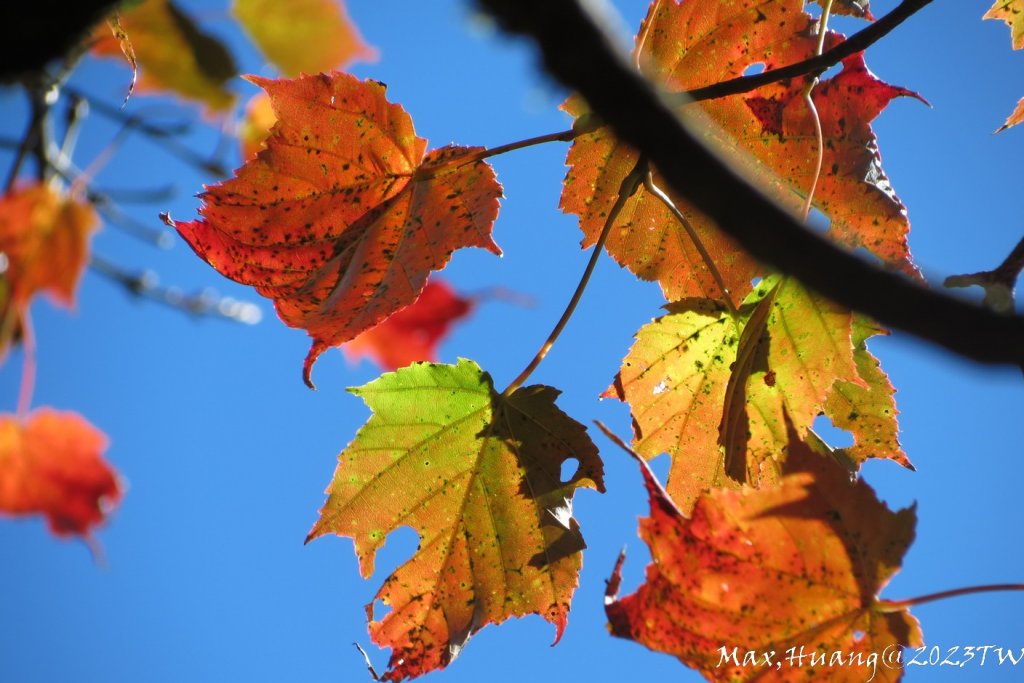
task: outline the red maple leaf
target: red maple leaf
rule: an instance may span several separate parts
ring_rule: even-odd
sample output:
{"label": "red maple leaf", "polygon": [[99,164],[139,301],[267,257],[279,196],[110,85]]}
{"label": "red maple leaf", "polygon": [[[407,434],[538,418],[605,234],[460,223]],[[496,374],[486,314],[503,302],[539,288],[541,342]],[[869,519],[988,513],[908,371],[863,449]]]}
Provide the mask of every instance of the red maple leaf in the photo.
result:
{"label": "red maple leaf", "polygon": [[434,278],[428,282],[419,298],[412,304],[394,314],[375,327],[342,346],[346,356],[353,361],[366,356],[385,370],[394,370],[417,361],[437,361],[437,347],[447,335],[453,324],[469,316],[476,304],[473,299],[460,296],[445,281]]}
{"label": "red maple leaf", "polygon": [[44,514],[53,533],[59,536],[73,534],[88,536],[92,528],[101,523],[123,495],[116,474],[102,457],[107,441],[105,435],[76,413],[41,408],[23,420],[12,415],[0,416],[0,513],[15,515]]}
{"label": "red maple leaf", "polygon": [[269,94],[277,120],[263,150],[236,172],[236,177],[206,190],[201,221],[171,223],[199,255],[226,277],[255,287],[259,293],[273,299],[278,313],[287,325],[307,330],[314,342],[304,364],[304,378],[309,386],[313,362],[327,348],[349,341],[417,299],[431,271],[444,267],[455,249],[474,245],[501,254],[490,235],[502,191],[489,164],[478,159],[479,149],[450,146],[426,153],[426,140],[416,136],[410,117],[400,106],[387,102],[383,84],[338,73],[278,80],[250,77]]}

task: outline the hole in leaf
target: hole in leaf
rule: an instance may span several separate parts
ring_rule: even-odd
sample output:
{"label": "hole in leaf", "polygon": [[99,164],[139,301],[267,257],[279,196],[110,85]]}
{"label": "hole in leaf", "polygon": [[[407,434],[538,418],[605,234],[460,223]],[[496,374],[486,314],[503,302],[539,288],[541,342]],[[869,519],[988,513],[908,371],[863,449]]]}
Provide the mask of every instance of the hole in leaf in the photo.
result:
{"label": "hole in leaf", "polygon": [[858,642],[862,640],[865,634],[863,631],[859,630],[855,630],[853,634],[855,641]]}
{"label": "hole in leaf", "polygon": [[820,81],[823,82],[828,79],[833,77],[842,71],[843,67],[842,67],[841,63],[832,66],[823,73],[819,78]]}
{"label": "hole in leaf", "polygon": [[396,569],[411,558],[417,550],[419,545],[419,534],[409,526],[403,526],[387,534],[384,545],[378,549],[375,561],[375,575],[382,576],[391,574]]}
{"label": "hole in leaf", "polygon": [[576,475],[580,464],[578,459],[574,458],[568,458],[561,463],[561,469],[560,478],[563,483],[567,483]]}
{"label": "hole in leaf", "polygon": [[759,62],[752,64],[745,69],[742,76],[749,76],[757,74],[764,72],[765,68],[765,64],[762,62]]}
{"label": "hole in leaf", "polygon": [[380,621],[388,615],[392,610],[392,606],[383,602],[382,600],[375,600],[372,604],[372,619],[375,621]]}
{"label": "hole in leaf", "polygon": [[827,416],[821,415],[816,418],[813,424],[814,431],[829,445],[834,448],[848,448],[854,444],[854,437],[849,431],[836,427]]}
{"label": "hole in leaf", "polygon": [[751,281],[751,287],[755,289],[756,289],[758,285],[762,282],[763,278],[759,276],[754,278]]}

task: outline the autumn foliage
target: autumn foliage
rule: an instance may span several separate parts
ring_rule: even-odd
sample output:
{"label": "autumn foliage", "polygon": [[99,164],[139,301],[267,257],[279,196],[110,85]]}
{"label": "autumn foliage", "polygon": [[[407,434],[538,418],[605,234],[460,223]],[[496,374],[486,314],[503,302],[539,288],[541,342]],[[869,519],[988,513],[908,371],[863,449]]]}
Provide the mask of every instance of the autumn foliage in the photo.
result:
{"label": "autumn foliage", "polygon": [[[586,543],[571,506],[577,489],[604,491],[604,465],[589,428],[557,407],[558,388],[526,382],[571,315],[596,261],[592,261],[566,313],[530,366],[505,389],[473,360],[437,363],[437,349],[453,324],[469,316],[477,302],[437,276],[458,249],[475,246],[501,256],[492,234],[504,193],[488,157],[542,141],[570,141],[559,209],[577,218],[584,250],[595,246],[640,279],[658,283],[665,309],[640,329],[602,397],[620,401],[633,422],[630,451],[641,469],[651,507],[638,532],[653,556],[643,586],[619,598],[623,556],[609,580],[606,610],[611,633],[673,656],[711,680],[762,680],[762,669],[719,665],[723,643],[747,650],[795,647],[864,654],[922,643],[921,627],[904,604],[880,598],[914,538],[915,509],[892,512],[857,474],[869,458],[914,469],[900,442],[894,387],[868,345],[886,329],[753,258],[639,152],[619,139],[577,94],[562,105],[575,122],[571,131],[498,149],[454,144],[431,149],[404,107],[388,99],[385,84],[334,69],[374,54],[338,3],[321,0],[291,3],[237,0],[231,13],[281,77],[246,76],[263,91],[247,104],[237,129],[243,163],[230,178],[203,188],[196,220],[163,219],[213,270],[271,300],[281,321],[312,338],[301,376],[311,388],[313,363],[327,350],[339,346],[351,360],[367,357],[387,372],[350,392],[364,401],[372,415],[341,453],[308,541],[331,534],[352,539],[364,578],[390,533],[407,525],[419,535],[416,553],[384,580],[367,612],[370,639],[391,652],[383,680],[401,681],[447,667],[481,628],[534,613],[547,620],[561,639],[578,582]],[[830,12],[873,21],[867,2],[837,0],[810,14],[803,0],[656,0],[638,29],[631,62],[699,127],[706,141],[782,206],[806,220],[814,209],[828,222],[827,239],[913,281],[922,278],[909,253],[907,211],[886,175],[872,123],[895,98],[921,96],[874,76],[862,51],[844,57],[830,78],[809,72],[692,105],[678,94],[819,56],[848,39],[826,27]],[[76,414],[26,406],[0,418],[0,514],[43,514],[54,533],[88,536],[121,498],[119,478],[102,458],[106,437]],[[0,200],[0,355],[22,340],[30,369],[30,303],[42,291],[70,307],[98,219],[79,187],[53,180],[12,185]],[[211,120],[234,108],[232,53],[169,0],[134,2],[91,33],[92,54],[125,59],[139,72],[139,92],[164,90],[198,103]],[[1010,24],[1014,49],[1024,48],[1024,2],[999,0],[984,17]],[[822,415],[854,437],[849,447],[830,446],[813,428]],[[862,666],[828,667],[826,680],[863,681],[875,674]],[[645,462],[665,453],[672,459],[666,483],[659,483]],[[770,680],[802,681],[821,671],[792,667]],[[1023,99],[1000,131],[1024,120]],[[900,667],[878,671],[879,680],[899,680]],[[579,463],[573,475],[561,475],[567,461]],[[391,609],[375,619],[375,603]]]}
{"label": "autumn foliage", "polygon": [[23,420],[10,416],[0,416],[0,514],[15,515],[44,514],[51,530],[58,535],[76,534],[87,535],[119,501],[121,493],[116,475],[102,457],[107,437],[77,414],[40,409]]}

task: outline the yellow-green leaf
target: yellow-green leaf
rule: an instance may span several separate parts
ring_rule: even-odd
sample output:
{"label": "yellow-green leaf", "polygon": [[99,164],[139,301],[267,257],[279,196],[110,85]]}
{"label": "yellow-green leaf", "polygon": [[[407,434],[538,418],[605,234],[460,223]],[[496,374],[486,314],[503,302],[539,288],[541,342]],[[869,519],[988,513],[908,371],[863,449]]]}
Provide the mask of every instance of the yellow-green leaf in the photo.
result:
{"label": "yellow-green leaf", "polygon": [[139,66],[139,91],[165,90],[173,92],[184,98],[201,102],[214,111],[223,111],[232,105],[235,96],[226,89],[227,81],[237,74],[234,61],[224,44],[216,38],[201,31],[191,18],[170,0],[147,0],[120,13],[121,33],[117,36],[112,35],[106,25],[99,27],[93,47],[95,53],[102,56],[124,57],[123,44],[129,42]]}
{"label": "yellow-green leaf", "polygon": [[375,52],[365,44],[356,27],[349,18],[342,0],[293,0],[287,3],[276,0],[235,0],[232,6],[232,13],[264,54],[284,75],[294,77],[301,73],[312,74],[339,68],[353,60],[373,58]]}
{"label": "yellow-green leaf", "polygon": [[[370,636],[379,646],[393,648],[386,680],[401,680],[447,666],[477,630],[510,617],[536,613],[555,624],[558,638],[565,626],[571,597],[578,582],[583,541],[571,512],[573,495],[578,486],[603,490],[601,462],[585,428],[555,407],[556,390],[542,386],[523,387],[507,397],[495,393],[490,377],[471,361],[460,360],[457,366],[415,363],[351,391],[364,399],[374,414],[341,455],[325,504],[309,538],[331,533],[353,538],[364,577],[372,574],[375,554],[392,530],[410,525],[421,538],[416,554],[388,578],[374,599],[393,608],[380,621],[370,621]],[[579,465],[568,481],[561,481],[561,463],[575,458]]]}

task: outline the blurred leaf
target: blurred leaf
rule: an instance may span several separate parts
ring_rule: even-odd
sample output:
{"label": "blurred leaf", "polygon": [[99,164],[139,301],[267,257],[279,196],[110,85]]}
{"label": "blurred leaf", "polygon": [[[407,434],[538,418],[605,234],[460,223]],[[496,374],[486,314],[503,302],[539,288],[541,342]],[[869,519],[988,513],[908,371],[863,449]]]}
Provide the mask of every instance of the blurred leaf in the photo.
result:
{"label": "blurred leaf", "polygon": [[[227,81],[238,74],[233,58],[221,41],[201,31],[189,16],[182,11],[170,0],[146,0],[140,4],[120,12],[120,22],[123,32],[133,49],[140,70],[139,91],[166,90],[185,98],[202,102],[214,111],[223,111],[230,107],[235,96],[226,89]],[[93,50],[98,56],[123,56],[123,38],[114,37],[105,26],[97,29]]]}
{"label": "blurred leaf", "polygon": [[232,6],[232,13],[268,59],[278,67],[284,75],[294,77],[303,73],[311,75],[340,68],[352,61],[372,58],[375,52],[364,43],[357,29],[349,18],[341,0],[292,0],[288,2],[277,0],[235,0]]}
{"label": "blurred leaf", "polygon": [[436,277],[430,279],[420,295],[414,303],[398,311],[379,324],[342,346],[345,355],[354,361],[366,356],[385,370],[394,370],[417,361],[437,361],[437,347],[447,335],[453,325],[466,317],[473,311],[474,301],[460,296],[444,281]]}
{"label": "blurred leaf", "polygon": [[102,457],[106,444],[106,436],[77,414],[44,408],[36,411],[23,421],[11,415],[0,415],[0,514],[22,515],[44,514],[52,532],[57,535],[75,534],[88,537],[92,528],[105,520],[107,514],[120,500],[121,492],[116,475]]}

